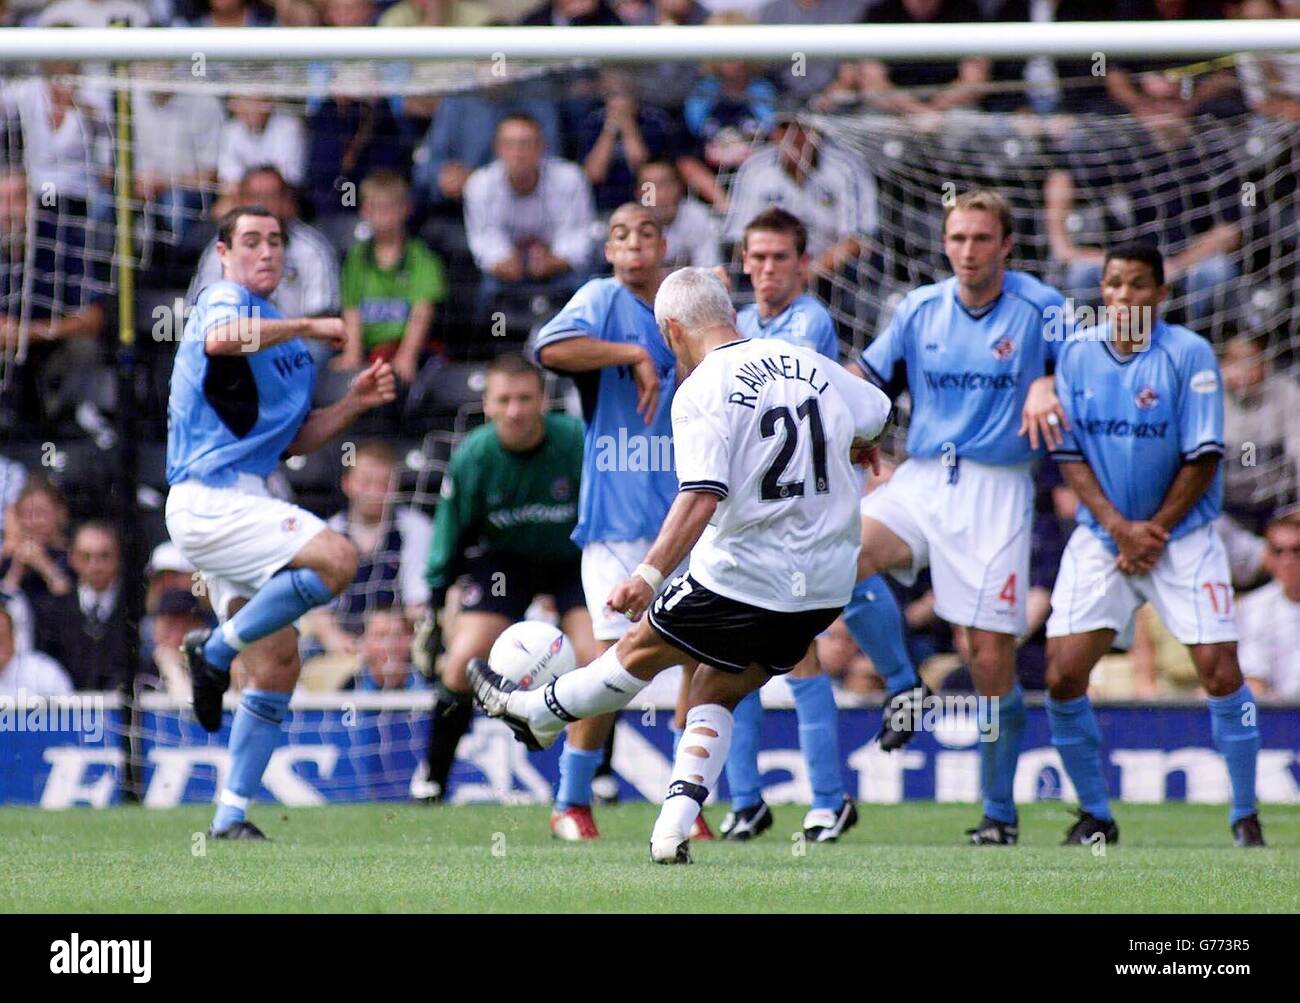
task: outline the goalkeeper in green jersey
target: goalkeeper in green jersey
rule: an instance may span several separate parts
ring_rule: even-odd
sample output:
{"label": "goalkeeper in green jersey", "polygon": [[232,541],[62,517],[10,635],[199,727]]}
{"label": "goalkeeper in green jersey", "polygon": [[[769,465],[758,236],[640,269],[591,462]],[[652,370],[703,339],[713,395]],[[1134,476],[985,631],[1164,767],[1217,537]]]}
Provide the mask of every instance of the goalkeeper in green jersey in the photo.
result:
{"label": "goalkeeper in green jersey", "polygon": [[580,551],[570,538],[576,524],[584,443],[583,423],[569,416],[547,413],[542,373],[517,355],[502,355],[489,364],[483,401],[488,423],[469,434],[452,455],[442,486],[425,576],[431,590],[429,613],[416,644],[416,658],[430,674],[441,645],[441,612],[450,586],[460,580],[460,609],[447,625],[447,651],[442,660],[427,756],[412,778],[409,793],[418,800],[439,800],[444,796],[457,745],[469,728],[473,709],[465,669],[471,658],[486,658],[494,641],[511,624],[522,619],[537,594],[553,596],[562,629],[569,636],[580,664],[596,657],[591,621],[581,583]]}

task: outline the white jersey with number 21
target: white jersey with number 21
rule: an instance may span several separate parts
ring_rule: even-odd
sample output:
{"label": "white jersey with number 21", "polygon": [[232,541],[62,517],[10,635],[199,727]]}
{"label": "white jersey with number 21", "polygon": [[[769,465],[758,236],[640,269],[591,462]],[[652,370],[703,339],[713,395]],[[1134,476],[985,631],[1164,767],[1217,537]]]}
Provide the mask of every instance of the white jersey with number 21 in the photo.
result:
{"label": "white jersey with number 21", "polygon": [[678,481],[681,491],[710,491],[723,499],[690,556],[690,574],[706,588],[729,598],[777,612],[840,607],[848,602],[855,582],[860,535],[859,505],[860,483],[848,456],[853,439],[876,439],[888,419],[892,404],[883,392],[812,350],[768,339],[735,340],[710,352],[678,389],[671,410]]}

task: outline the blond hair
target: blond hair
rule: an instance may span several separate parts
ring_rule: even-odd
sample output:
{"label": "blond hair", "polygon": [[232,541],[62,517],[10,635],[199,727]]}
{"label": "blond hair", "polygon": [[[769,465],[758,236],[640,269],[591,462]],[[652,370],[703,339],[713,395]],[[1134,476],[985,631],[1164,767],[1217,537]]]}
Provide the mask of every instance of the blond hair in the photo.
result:
{"label": "blond hair", "polygon": [[985,189],[977,189],[959,195],[946,207],[944,217],[944,233],[949,218],[955,210],[979,210],[991,213],[997,217],[1002,228],[1003,238],[1013,233],[1013,226],[1011,208],[1006,199],[996,192]]}

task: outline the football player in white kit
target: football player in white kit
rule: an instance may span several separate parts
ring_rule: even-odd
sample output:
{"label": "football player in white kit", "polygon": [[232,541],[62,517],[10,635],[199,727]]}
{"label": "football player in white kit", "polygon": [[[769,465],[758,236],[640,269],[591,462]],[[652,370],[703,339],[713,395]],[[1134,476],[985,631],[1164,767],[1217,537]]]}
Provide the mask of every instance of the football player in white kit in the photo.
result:
{"label": "football player in white kit", "polygon": [[[787,672],[804,657],[813,638],[837,617],[852,593],[859,532],[859,483],[849,454],[867,456],[887,425],[892,406],[883,392],[812,351],[772,341],[741,338],[725,286],[708,270],[688,267],[667,277],[655,298],[655,319],[687,376],[673,398],[672,417],[679,492],[657,538],[634,573],[612,590],[606,605],[636,620],[634,627],[594,662],[561,676],[539,691],[520,691],[481,661],[468,667],[476,698],[489,715],[500,717],[533,749],[553,744],[567,722],[623,708],[660,671],[689,657],[701,663],[691,684],[689,711],[665,801],[651,838],[651,858],[660,863],[689,863],[689,832],[725,764],[732,730],[732,707],[775,674]],[[663,587],[663,576],[690,554],[689,570]]]}
{"label": "football player in white kit", "polygon": [[913,404],[905,460],[886,484],[863,499],[859,582],[886,569],[906,585],[928,564],[939,618],[969,629],[972,679],[980,696],[996,699],[996,727],[980,745],[983,818],[968,834],[974,844],[1014,844],[1018,838],[1018,818],[1012,792],[1025,723],[1023,696],[1015,672],[1015,643],[1027,630],[1026,605],[1034,492],[1029,463],[1039,455],[1038,436],[1057,446],[1065,420],[1049,377],[1058,346],[1069,330],[1063,296],[1027,274],[1005,268],[1013,243],[1010,208],[996,192],[976,191],[958,196],[947,210],[944,226],[945,249],[955,275],[907,294],[888,327],[861,353],[860,364],[892,397],[906,388]]}

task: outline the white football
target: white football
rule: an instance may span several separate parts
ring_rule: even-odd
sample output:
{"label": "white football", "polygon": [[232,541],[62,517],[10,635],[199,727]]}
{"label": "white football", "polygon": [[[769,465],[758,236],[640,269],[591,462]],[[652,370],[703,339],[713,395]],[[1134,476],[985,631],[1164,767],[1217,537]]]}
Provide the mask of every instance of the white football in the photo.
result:
{"label": "white football", "polygon": [[576,655],[566,635],[556,627],[544,622],[527,620],[513,624],[501,634],[492,647],[488,661],[494,671],[514,683],[522,690],[541,688],[558,676],[570,671],[576,667]]}

